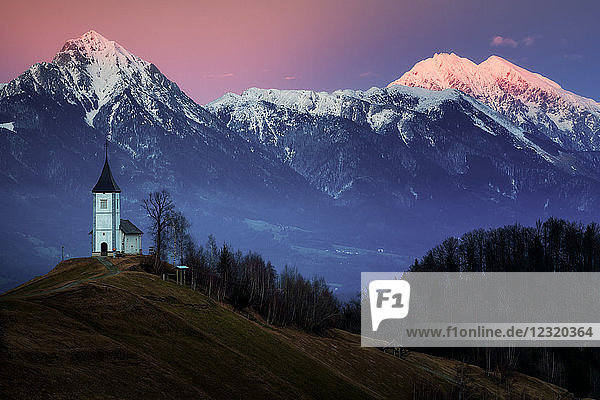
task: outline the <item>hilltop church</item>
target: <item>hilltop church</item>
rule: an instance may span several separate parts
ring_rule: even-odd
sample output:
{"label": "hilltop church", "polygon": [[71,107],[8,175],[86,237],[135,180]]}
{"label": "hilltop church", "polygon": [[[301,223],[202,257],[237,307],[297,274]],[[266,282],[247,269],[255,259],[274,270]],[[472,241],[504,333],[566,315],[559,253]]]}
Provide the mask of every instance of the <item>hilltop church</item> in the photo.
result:
{"label": "hilltop church", "polygon": [[130,221],[126,219],[121,219],[120,208],[121,210],[120,197],[121,190],[114,180],[108,161],[108,152],[106,152],[105,162],[99,180],[92,190],[93,196],[93,222],[91,234],[92,236],[92,256],[114,256],[136,254],[142,254],[142,236],[143,232]]}

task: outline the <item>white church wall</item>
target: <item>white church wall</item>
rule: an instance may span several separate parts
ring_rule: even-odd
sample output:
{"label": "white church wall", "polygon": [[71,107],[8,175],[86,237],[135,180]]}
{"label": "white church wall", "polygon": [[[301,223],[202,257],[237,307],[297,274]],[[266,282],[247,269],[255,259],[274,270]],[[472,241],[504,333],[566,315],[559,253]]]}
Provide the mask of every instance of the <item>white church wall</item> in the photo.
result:
{"label": "white church wall", "polygon": [[[122,243],[124,243],[123,252],[127,254],[140,254],[141,246],[141,235],[124,235]],[[121,232],[122,236],[124,234]]]}
{"label": "white church wall", "polygon": [[[121,240],[119,227],[120,223],[120,197],[119,193],[94,193],[95,230],[93,242],[94,246],[93,252],[97,253],[101,253],[101,243],[106,242],[109,253],[113,251],[113,235],[115,236],[114,247],[117,251],[121,251]],[[115,224],[113,230],[113,220]],[[113,194],[114,196],[114,205],[113,202]]]}
{"label": "white church wall", "polygon": [[112,232],[110,231],[97,231],[96,236],[96,241],[95,252],[100,252],[102,243],[105,242],[107,243],[107,248],[109,252],[112,252],[111,244],[112,242]]}
{"label": "white church wall", "polygon": [[96,228],[99,230],[111,230],[112,228],[112,214],[110,213],[103,214],[99,213],[97,213],[96,222]]}

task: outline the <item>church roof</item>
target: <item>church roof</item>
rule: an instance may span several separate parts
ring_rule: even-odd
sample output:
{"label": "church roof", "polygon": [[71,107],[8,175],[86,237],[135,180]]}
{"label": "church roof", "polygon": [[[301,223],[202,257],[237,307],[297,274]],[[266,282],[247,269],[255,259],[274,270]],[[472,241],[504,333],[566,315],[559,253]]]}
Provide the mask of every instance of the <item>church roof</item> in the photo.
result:
{"label": "church roof", "polygon": [[116,183],[110,169],[108,162],[108,158],[106,158],[102,172],[99,179],[97,183],[92,190],[92,193],[120,193],[121,191],[119,187]]}
{"label": "church roof", "polygon": [[121,219],[120,222],[120,230],[124,232],[122,233],[129,234],[143,234],[143,232],[138,228],[130,221],[126,219]]}

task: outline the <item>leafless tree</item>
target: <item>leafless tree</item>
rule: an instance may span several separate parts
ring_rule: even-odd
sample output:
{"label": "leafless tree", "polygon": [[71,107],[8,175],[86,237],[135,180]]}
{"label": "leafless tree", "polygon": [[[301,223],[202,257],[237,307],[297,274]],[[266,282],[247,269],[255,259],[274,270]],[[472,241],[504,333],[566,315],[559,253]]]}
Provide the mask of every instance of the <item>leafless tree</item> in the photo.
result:
{"label": "leafless tree", "polygon": [[163,258],[166,254],[166,249],[168,242],[168,229],[171,223],[171,220],[174,209],[174,205],[170,193],[164,189],[149,194],[143,201],[142,206],[151,222],[151,231],[153,236],[155,248],[155,264],[154,266],[155,272],[160,273],[162,268],[162,262]]}

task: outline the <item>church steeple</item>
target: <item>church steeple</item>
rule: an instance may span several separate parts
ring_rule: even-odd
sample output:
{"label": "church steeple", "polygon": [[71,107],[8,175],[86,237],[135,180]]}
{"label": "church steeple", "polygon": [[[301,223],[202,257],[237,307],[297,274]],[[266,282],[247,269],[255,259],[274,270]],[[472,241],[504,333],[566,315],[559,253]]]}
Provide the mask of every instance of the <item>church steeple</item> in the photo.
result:
{"label": "church steeple", "polygon": [[92,193],[120,193],[121,189],[119,187],[116,183],[112,174],[108,161],[108,154],[107,150],[108,146],[108,141],[106,141],[105,146],[105,161],[103,169],[99,179],[97,183],[92,190]]}

